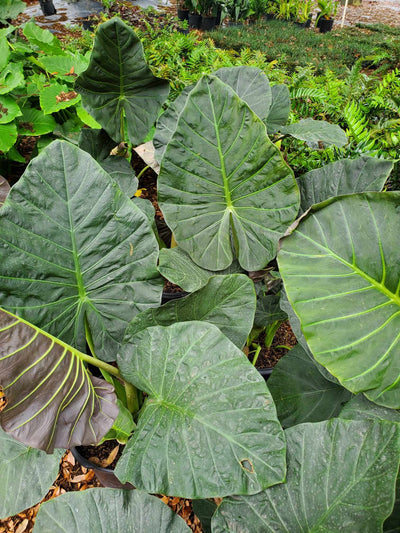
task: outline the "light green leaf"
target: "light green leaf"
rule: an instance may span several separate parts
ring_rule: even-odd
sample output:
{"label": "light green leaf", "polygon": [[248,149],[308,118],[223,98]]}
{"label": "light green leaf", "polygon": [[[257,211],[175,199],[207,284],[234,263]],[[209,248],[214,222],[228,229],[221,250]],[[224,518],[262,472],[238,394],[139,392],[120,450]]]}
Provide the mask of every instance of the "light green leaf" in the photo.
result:
{"label": "light green leaf", "polygon": [[[63,450],[58,450],[51,456],[40,450],[36,450],[21,443],[12,438],[0,428],[0,519],[14,515],[38,503],[47,493],[49,488],[56,478],[59,468],[59,463],[63,454]],[[35,479],[34,483],[28,482]]]}
{"label": "light green leaf", "polygon": [[141,143],[156,120],[161,106],[168,96],[169,86],[167,81],[155,77],[147,66],[145,59],[141,42],[132,29],[118,18],[114,18],[99,26],[95,36],[95,41],[88,69],[77,79],[75,88],[82,96],[82,103],[84,107],[102,126],[115,142],[125,141],[120,134],[126,117],[127,134],[132,144],[136,145]]}
{"label": "light green leaf", "polygon": [[49,87],[44,87],[40,94],[40,105],[44,113],[47,115],[72,106],[78,103],[81,99],[80,95],[75,92],[68,86],[64,84],[52,83]]}
{"label": "light green leaf", "polygon": [[24,78],[22,66],[22,63],[10,63],[0,72],[0,94],[5,94],[10,92],[17,87],[24,84]]}
{"label": "light green leaf", "polygon": [[113,424],[111,428],[101,441],[112,440],[116,440],[122,444],[126,444],[131,434],[135,427],[135,424],[133,420],[132,415],[122,402],[121,400],[117,399],[117,404],[119,409],[119,413]]}
{"label": "light green leaf", "polygon": [[379,421],[348,421],[335,419],[325,422],[298,425],[285,431],[288,447],[288,459],[287,482],[250,497],[231,497],[223,500],[212,520],[213,533],[252,533],[257,532],[292,533],[349,532],[376,533],[382,530],[382,524],[391,511],[394,502],[396,477],[399,463],[399,428],[397,424]]}
{"label": "light green leaf", "polygon": [[8,19],[13,19],[17,17],[21,13],[25,10],[26,4],[21,0],[1,0],[0,13],[0,21],[7,24]]}
{"label": "light green leaf", "polygon": [[0,151],[4,152],[4,153],[8,152],[10,148],[14,145],[17,139],[17,127],[14,121],[10,124],[0,125]]}
{"label": "light green leaf", "polygon": [[268,385],[274,400],[277,409],[278,417],[285,428],[305,422],[319,422],[333,417],[338,416],[344,403],[351,399],[351,393],[339,385],[325,379],[318,369],[316,364],[299,344],[278,361],[268,381]]}
{"label": "light green leaf", "polygon": [[76,107],[76,112],[79,118],[83,123],[91,128],[96,129],[101,129],[101,125],[79,104],[78,104],[74,107]]}
{"label": "light green leaf", "polygon": [[400,408],[400,373],[399,342],[400,338],[399,255],[397,227],[400,223],[400,192],[386,193],[367,193],[344,196],[319,204],[303,219],[291,235],[283,240],[278,259],[279,267],[289,300],[300,319],[305,338],[317,361],[327,368],[329,372],[338,378],[341,384],[355,394],[362,392],[371,400],[381,405],[394,408]]}
{"label": "light green leaf", "polygon": [[190,533],[190,529],[180,517],[158,498],[137,490],[123,490],[103,488],[97,488],[79,492],[72,492],[64,494],[41,505],[34,527],[34,533],[98,533],[109,533],[117,531],[121,533]]}
{"label": "light green leaf", "polygon": [[11,33],[15,28],[12,26],[8,26],[8,27],[0,29],[0,71],[5,68],[8,62],[10,55],[10,50],[7,37],[9,33]]}
{"label": "light green leaf", "polygon": [[30,136],[35,135],[44,135],[53,131],[56,126],[56,120],[51,116],[46,116],[42,111],[35,109],[26,107],[22,109],[22,117],[17,120],[18,124],[18,133],[21,135],[26,135]]}
{"label": "light green leaf", "polygon": [[145,328],[158,325],[167,326],[177,322],[181,322],[197,320],[212,323],[238,347],[242,348],[252,328],[255,310],[255,297],[254,284],[248,277],[241,274],[211,277],[206,285],[198,291],[185,297],[170,302],[158,308],[145,311],[136,316],[127,328],[124,341],[125,343],[133,341],[134,336]]}
{"label": "light green leaf", "polygon": [[49,30],[41,28],[32,21],[31,21],[24,25],[23,33],[28,40],[31,45],[37,46],[41,50],[48,54],[62,55],[63,53],[59,39],[52,33]]}
{"label": "light green leaf", "polygon": [[254,494],[266,487],[283,481],[285,477],[285,443],[272,399],[263,379],[238,348],[233,344],[214,325],[201,322],[184,322],[169,326],[149,328],[137,334],[133,344],[125,344],[118,355],[118,367],[126,379],[148,395],[139,415],[138,426],[118,462],[115,472],[122,482],[128,481],[147,491],[191,498],[222,496],[230,494]]}
{"label": "light green leaf", "polygon": [[188,292],[193,292],[199,290],[207,284],[211,276],[218,275],[223,275],[244,272],[236,260],[226,269],[219,271],[213,271],[201,268],[192,261],[189,255],[178,247],[173,248],[165,248],[160,250],[158,269],[163,276],[173,283],[179,286],[184,290]]}
{"label": "light green leaf", "polygon": [[[165,152],[158,181],[159,202],[167,223],[172,230],[178,244],[200,267],[212,270],[221,270],[229,267],[236,254],[242,268],[246,270],[257,270],[263,268],[276,254],[277,242],[298,212],[298,192],[292,172],[283,159],[277,148],[270,142],[263,123],[237,95],[231,88],[213,76],[204,76],[190,93],[185,107],[180,116],[177,128]],[[235,249],[232,249],[232,233]]]}
{"label": "light green leaf", "polygon": [[74,77],[79,75],[88,68],[89,60],[86,56],[78,53],[74,54],[62,55],[53,55],[40,57],[40,63],[47,72],[58,78],[64,79],[67,81],[74,82]]}
{"label": "light green leaf", "polygon": [[20,109],[14,98],[5,95],[0,97],[0,124],[5,124],[10,122],[14,120],[18,116],[22,114]]}
{"label": "light green leaf", "polygon": [[145,216],[118,187],[103,169],[85,152],[65,141],[55,141],[41,152],[31,163],[20,180],[12,189],[0,213],[0,304],[80,350],[85,351],[85,322],[91,330],[97,357],[107,360],[114,360],[128,322],[140,311],[158,305],[161,299],[162,283],[156,268],[158,246],[153,232]]}
{"label": "light green leaf", "polygon": [[340,160],[311,171],[299,177],[297,181],[300,189],[301,199],[301,208],[304,212],[313,205],[324,201],[335,196],[368,191],[381,191],[393,168],[393,162],[387,160],[374,158],[367,156],[363,156],[352,160],[348,159]]}
{"label": "light green leaf", "polygon": [[338,147],[344,146],[347,142],[347,137],[345,133],[338,125],[329,123],[324,121],[317,121],[310,118],[303,119],[298,122],[280,128],[280,132],[284,134],[289,134],[298,139],[309,142],[320,142],[326,146],[335,145]]}

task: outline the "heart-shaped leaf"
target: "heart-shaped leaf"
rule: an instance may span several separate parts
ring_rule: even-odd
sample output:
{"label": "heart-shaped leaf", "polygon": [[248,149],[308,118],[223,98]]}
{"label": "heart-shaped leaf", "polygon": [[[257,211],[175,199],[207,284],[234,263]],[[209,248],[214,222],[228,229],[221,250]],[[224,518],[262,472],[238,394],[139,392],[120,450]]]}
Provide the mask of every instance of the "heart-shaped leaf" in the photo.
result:
{"label": "heart-shaped leaf", "polygon": [[324,201],[335,196],[368,191],[381,191],[393,168],[393,162],[388,160],[373,158],[366,155],[356,159],[343,159],[306,173],[298,178],[298,184],[300,189],[301,199],[301,210],[305,211],[313,205]]}
{"label": "heart-shaped leaf", "polygon": [[124,490],[100,488],[96,488],[82,492],[69,492],[42,504],[36,519],[34,529],[34,533],[88,533],[97,532],[152,533],[190,533],[190,529],[181,518],[159,499],[155,497],[138,490]]}
{"label": "heart-shaped leaf", "polygon": [[40,94],[40,105],[45,115],[47,115],[72,106],[80,102],[81,96],[73,90],[66,84],[53,83],[42,90]]}
{"label": "heart-shaped leaf", "polygon": [[22,109],[22,117],[17,119],[19,135],[26,135],[30,136],[35,135],[44,135],[53,132],[57,124],[53,116],[49,115],[45,115],[42,111],[37,109],[27,107]]}
{"label": "heart-shaped leaf", "polygon": [[300,223],[291,235],[283,240],[278,262],[288,297],[301,321],[301,326],[308,344],[316,359],[340,380],[342,385],[354,393],[364,392],[368,398],[379,404],[394,408],[400,408],[400,361],[399,357],[400,325],[399,269],[400,262],[397,234],[397,227],[400,223],[400,192],[356,194],[337,198],[318,205]]}
{"label": "heart-shaped leaf", "polygon": [[124,342],[130,342],[133,336],[145,328],[158,325],[167,326],[177,322],[181,322],[197,320],[212,323],[238,347],[242,348],[252,327],[255,311],[255,295],[253,282],[246,276],[239,274],[211,277],[206,285],[197,292],[180,299],[172,301],[156,309],[150,309],[141,313],[131,322],[126,331]]}
{"label": "heart-shaped leaf", "polygon": [[161,106],[168,96],[169,86],[167,81],[155,77],[147,66],[141,42],[132,29],[118,18],[113,18],[100,26],[96,32],[94,45],[88,69],[77,79],[75,88],[82,96],[82,103],[87,110],[102,126],[113,139],[118,142],[125,140],[121,135],[126,117],[127,131],[130,141],[136,145],[143,141],[156,119]]}
{"label": "heart-shaped leaf", "polygon": [[191,498],[222,496],[230,494],[254,494],[266,487],[283,481],[285,476],[285,444],[282,430],[276,416],[275,408],[265,382],[239,349],[224,336],[215,325],[200,322],[184,322],[165,327],[152,327],[138,333],[131,343],[124,345],[118,356],[118,364],[123,377],[148,394],[139,416],[137,427],[114,471],[122,482],[128,481],[149,492],[167,494]]}
{"label": "heart-shaped leaf", "polygon": [[[46,495],[51,485],[57,476],[60,460],[64,451],[56,450],[52,456],[42,451],[31,448],[17,441],[11,437],[0,428],[0,519],[14,515],[36,504]],[[32,484],[30,480],[36,480]]]}
{"label": "heart-shaped leaf", "polygon": [[274,399],[279,419],[284,427],[289,427],[306,422],[319,422],[337,416],[340,412],[344,403],[351,399],[351,393],[343,387],[325,379],[317,367],[317,363],[307,354],[301,346],[297,345],[278,361],[268,382],[268,386]]}
{"label": "heart-shaped leaf", "polygon": [[341,531],[371,533],[382,531],[383,522],[391,511],[394,502],[396,477],[399,464],[399,424],[379,421],[348,421],[334,419],[316,424],[301,424],[285,431],[288,445],[288,459],[287,482],[250,497],[233,497],[225,499],[218,508],[212,522],[214,533],[253,533],[257,531],[297,533],[336,532]]}
{"label": "heart-shaped leaf", "polygon": [[42,51],[49,54],[62,55],[63,51],[59,40],[53,33],[46,29],[44,29],[37,25],[32,21],[30,21],[24,25],[23,31],[24,35],[32,45],[36,46]]}
{"label": "heart-shaped leaf", "polygon": [[[178,244],[199,266],[211,270],[221,270],[228,267],[237,254],[240,265],[246,270],[257,270],[262,268],[274,257],[279,239],[298,212],[298,192],[292,172],[268,137],[263,123],[237,95],[231,88],[213,76],[204,76],[189,94],[185,107],[180,116],[176,130],[165,152],[158,181],[160,206]],[[235,250],[232,250],[232,233]]]}
{"label": "heart-shaped leaf", "polygon": [[0,213],[0,305],[17,314],[82,351],[86,349],[85,327],[89,327],[92,333],[96,356],[113,361],[127,325],[139,311],[160,304],[162,281],[156,269],[158,245],[146,216],[120,189],[91,156],[68,142],[56,141],[43,150],[31,163],[20,180],[12,189]]}
{"label": "heart-shaped leaf", "polygon": [[7,400],[7,405],[0,413],[0,424],[5,431],[24,444],[41,449],[49,453],[55,448],[65,448],[77,445],[97,444],[112,425],[118,413],[113,387],[106,382],[90,375],[85,368],[83,363],[85,356],[64,343],[8,312],[0,309],[0,383]]}

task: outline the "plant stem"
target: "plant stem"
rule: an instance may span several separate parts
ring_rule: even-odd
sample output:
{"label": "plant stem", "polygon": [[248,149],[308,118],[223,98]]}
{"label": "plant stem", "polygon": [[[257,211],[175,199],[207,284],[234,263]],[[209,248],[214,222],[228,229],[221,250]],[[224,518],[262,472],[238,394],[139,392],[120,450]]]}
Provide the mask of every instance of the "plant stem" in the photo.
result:
{"label": "plant stem", "polygon": [[126,383],[123,379],[121,374],[117,368],[95,357],[86,354],[80,353],[79,356],[80,359],[90,364],[106,371],[110,374],[115,376],[119,378],[125,383]]}
{"label": "plant stem", "polygon": [[259,344],[256,350],[255,354],[253,358],[252,365],[255,366],[260,352],[261,351],[261,347]]}
{"label": "plant stem", "polygon": [[274,322],[266,329],[265,344],[266,348],[270,348],[276,333],[280,326],[282,322],[282,321],[279,320]]}
{"label": "plant stem", "polygon": [[150,165],[145,166],[142,170],[141,170],[137,176],[136,176],[139,181],[140,177],[144,174],[144,172],[150,168]]}
{"label": "plant stem", "polygon": [[137,388],[133,385],[127,382],[124,382],[125,392],[126,393],[127,405],[128,410],[133,414],[137,412],[139,409],[139,405],[138,392]]}

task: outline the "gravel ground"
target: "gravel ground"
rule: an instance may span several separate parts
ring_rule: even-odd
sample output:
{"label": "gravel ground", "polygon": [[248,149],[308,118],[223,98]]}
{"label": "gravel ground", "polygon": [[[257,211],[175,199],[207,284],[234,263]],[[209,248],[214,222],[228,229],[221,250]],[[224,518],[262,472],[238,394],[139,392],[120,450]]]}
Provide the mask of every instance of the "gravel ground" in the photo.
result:
{"label": "gravel ground", "polygon": [[[387,25],[400,27],[400,0],[363,0],[361,6],[348,6],[344,25],[353,25],[357,23],[363,23],[367,24],[378,23],[388,24]],[[337,14],[334,27],[340,27],[342,21],[343,11],[344,7],[340,7]]]}

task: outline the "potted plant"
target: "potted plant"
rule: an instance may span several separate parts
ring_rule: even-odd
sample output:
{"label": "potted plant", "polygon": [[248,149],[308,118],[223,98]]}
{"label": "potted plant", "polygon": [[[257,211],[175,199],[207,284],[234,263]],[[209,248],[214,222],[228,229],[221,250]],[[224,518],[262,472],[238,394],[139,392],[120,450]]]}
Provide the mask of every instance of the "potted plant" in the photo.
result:
{"label": "potted plant", "polygon": [[241,0],[237,1],[233,0],[226,0],[223,4],[222,17],[229,17],[229,25],[240,25],[252,14],[252,10],[250,0]]}
{"label": "potted plant", "polygon": [[[400,455],[399,394],[396,363],[398,262],[395,234],[400,204],[399,193],[360,192],[381,190],[392,164],[369,158],[301,177],[300,185],[267,134],[283,121],[284,90],[271,88],[259,69],[224,69],[203,78],[183,96],[185,104],[177,114],[169,113],[170,132],[163,151],[159,181],[159,201],[179,247],[165,252],[162,264],[149,203],[123,193],[116,180],[121,180],[104,139],[141,143],[167,96],[166,85],[147,69],[139,40],[120,20],[111,20],[98,29],[89,68],[76,82],[85,106],[107,131],[84,132],[79,147],[62,140],[51,144],[30,164],[21,180],[12,188],[0,212],[0,384],[7,404],[0,414],[0,475],[1,485],[0,516],[11,515],[39,501],[58,468],[60,449],[113,437],[128,442],[114,472],[122,483],[130,482],[136,490],[100,488],[65,494],[41,505],[34,527],[39,532],[85,533],[94,530],[185,532],[189,528],[152,494],[166,494],[199,500],[220,497],[218,508],[212,503],[212,532],[273,530],[295,532],[350,528],[362,531],[379,531],[393,510]],[[286,293],[285,306],[301,343],[287,358],[293,365],[293,375],[306,369],[309,380],[290,382],[284,367],[271,377],[274,396],[241,350],[252,326],[256,308],[254,283],[246,274],[229,272],[258,270],[276,257],[279,239],[283,239],[278,261]],[[186,297],[159,307],[162,285],[159,271],[183,272],[183,282],[201,286]],[[29,468],[43,473],[43,483],[21,484],[20,473]],[[283,237],[298,215],[301,200],[301,211],[318,204]],[[357,321],[372,314],[383,327],[375,328],[374,321]],[[369,222],[367,235],[359,230],[364,215]],[[290,131],[295,134],[311,130],[301,124]],[[119,59],[103,69],[104,57]],[[104,379],[94,377],[92,367],[99,369]],[[334,230],[346,224],[346,235]],[[102,167],[112,168],[115,180]],[[285,415],[289,403],[292,419]]]}
{"label": "potted plant", "polygon": [[212,0],[199,0],[199,5],[200,13],[202,17],[201,24],[201,29],[205,30],[209,30],[213,29],[216,25],[217,17],[217,12],[220,5],[218,1]]}
{"label": "potted plant", "polygon": [[191,7],[191,2],[188,0],[179,0],[177,4],[177,13],[178,19],[182,21],[184,20],[188,20],[189,16],[189,11]]}
{"label": "potted plant", "polygon": [[200,3],[199,0],[186,0],[188,1],[189,13],[188,21],[189,23],[189,27],[195,29],[200,29],[201,25]]}
{"label": "potted plant", "polygon": [[314,0],[300,0],[296,3],[295,20],[295,24],[300,27],[306,28],[310,27],[312,18],[312,12],[314,4]]}
{"label": "potted plant", "polygon": [[251,6],[252,15],[250,21],[255,22],[261,20],[265,15],[266,14],[267,2],[266,0],[252,0],[250,8]]}
{"label": "potted plant", "polygon": [[319,9],[317,13],[316,23],[316,27],[318,27],[321,33],[325,33],[331,31],[333,26],[334,21],[337,11],[339,5],[337,0],[320,0],[316,2]]}

